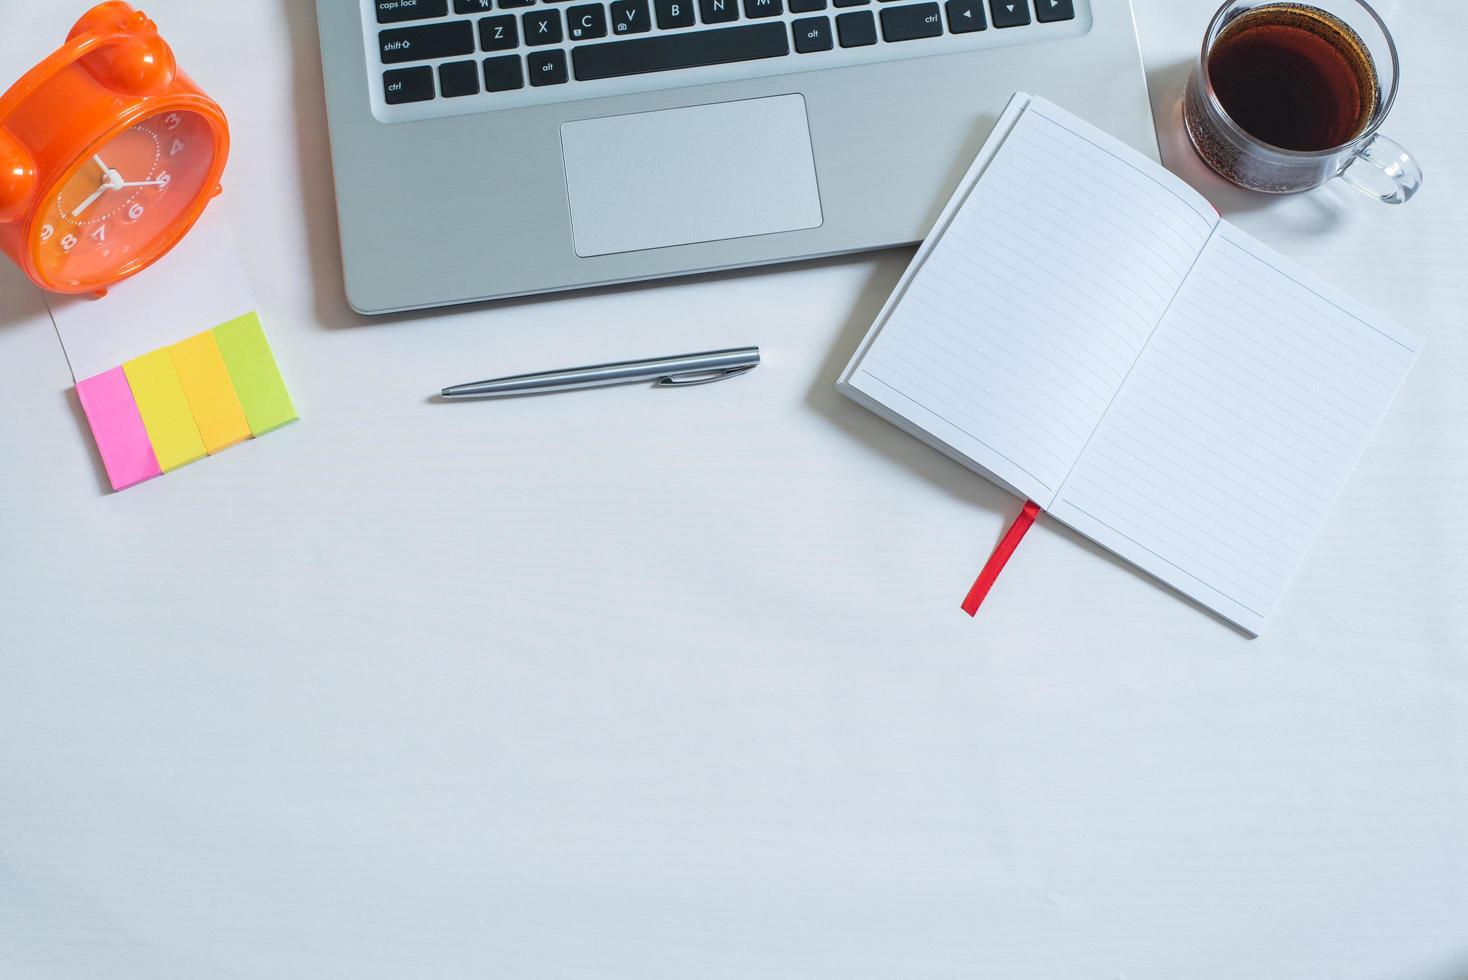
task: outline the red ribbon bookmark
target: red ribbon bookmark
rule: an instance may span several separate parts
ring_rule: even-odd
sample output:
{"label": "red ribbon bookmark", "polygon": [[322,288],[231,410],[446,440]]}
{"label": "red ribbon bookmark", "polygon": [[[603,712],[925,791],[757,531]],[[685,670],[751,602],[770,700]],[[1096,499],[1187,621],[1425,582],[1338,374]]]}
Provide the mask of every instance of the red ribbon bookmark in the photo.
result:
{"label": "red ribbon bookmark", "polygon": [[1023,508],[996,547],[964,599],[961,607],[969,616],[974,616],[1008,561],[1040,512],[1040,506],[1033,501],[1027,500]]}

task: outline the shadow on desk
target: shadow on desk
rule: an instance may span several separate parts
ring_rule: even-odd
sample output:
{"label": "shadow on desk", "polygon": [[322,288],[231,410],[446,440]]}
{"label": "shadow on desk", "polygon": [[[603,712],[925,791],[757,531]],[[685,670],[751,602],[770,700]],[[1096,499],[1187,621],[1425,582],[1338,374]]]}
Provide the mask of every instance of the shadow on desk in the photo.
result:
{"label": "shadow on desk", "polygon": [[[322,66],[314,4],[288,0],[281,0],[280,5],[290,38],[295,144],[303,187],[310,198],[329,202],[334,199]],[[344,278],[334,207],[310,207],[301,209],[307,226],[316,321],[327,328],[338,328],[371,324],[374,319],[356,313],[345,302]]]}
{"label": "shadow on desk", "polygon": [[1152,103],[1154,123],[1164,165],[1209,200],[1226,219],[1274,207],[1281,223],[1296,233],[1323,235],[1339,230],[1347,208],[1355,205],[1358,193],[1335,181],[1313,191],[1289,197],[1302,203],[1304,207],[1279,208],[1281,197],[1241,189],[1219,177],[1199,158],[1189,142],[1182,115],[1182,99],[1193,61],[1187,60],[1148,71],[1148,86]]}
{"label": "shadow on desk", "polygon": [[46,313],[46,306],[42,293],[17,266],[0,257],[0,330]]}

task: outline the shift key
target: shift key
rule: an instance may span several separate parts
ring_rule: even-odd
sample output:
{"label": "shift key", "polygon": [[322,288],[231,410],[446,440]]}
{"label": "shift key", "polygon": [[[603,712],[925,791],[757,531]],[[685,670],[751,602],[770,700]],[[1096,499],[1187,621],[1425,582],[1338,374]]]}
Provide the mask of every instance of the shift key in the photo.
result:
{"label": "shift key", "polygon": [[474,32],[470,21],[464,20],[379,31],[381,62],[390,64],[472,54],[475,50]]}

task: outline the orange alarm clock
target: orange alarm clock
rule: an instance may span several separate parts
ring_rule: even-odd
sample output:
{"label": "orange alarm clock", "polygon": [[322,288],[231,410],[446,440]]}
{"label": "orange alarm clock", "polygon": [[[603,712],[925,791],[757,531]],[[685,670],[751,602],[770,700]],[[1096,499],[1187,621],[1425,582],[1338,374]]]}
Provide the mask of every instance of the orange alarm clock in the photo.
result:
{"label": "orange alarm clock", "polygon": [[186,235],[219,189],[230,143],[224,112],[177,66],[173,53],[151,20],[122,0],[110,0],[82,15],[61,47],[25,75],[0,98],[0,248],[41,288],[60,293],[105,293],[106,287],[136,274],[163,256]]}

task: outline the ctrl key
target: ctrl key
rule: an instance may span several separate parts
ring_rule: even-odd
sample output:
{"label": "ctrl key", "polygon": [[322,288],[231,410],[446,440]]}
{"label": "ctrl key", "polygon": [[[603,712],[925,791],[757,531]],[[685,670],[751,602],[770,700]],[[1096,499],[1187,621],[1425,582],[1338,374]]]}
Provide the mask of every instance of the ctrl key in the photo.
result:
{"label": "ctrl key", "polygon": [[432,100],[435,96],[433,69],[427,66],[387,71],[383,77],[385,102],[392,105]]}

